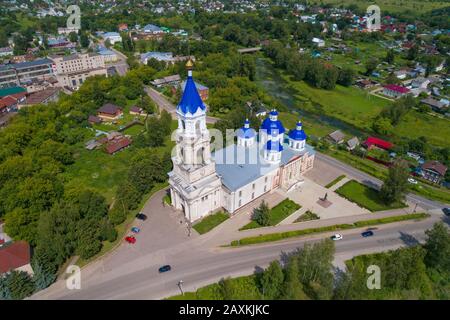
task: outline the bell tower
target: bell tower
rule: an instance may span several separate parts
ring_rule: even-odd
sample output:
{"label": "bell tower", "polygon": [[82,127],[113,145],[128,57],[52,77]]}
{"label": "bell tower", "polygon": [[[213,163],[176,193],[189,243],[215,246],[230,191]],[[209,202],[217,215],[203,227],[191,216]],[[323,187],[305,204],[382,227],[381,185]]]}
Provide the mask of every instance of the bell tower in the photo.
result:
{"label": "bell tower", "polygon": [[178,127],[176,133],[176,150],[175,155],[172,159],[173,165],[173,171],[169,173],[169,181],[171,193],[172,204],[176,209],[183,210],[187,219],[192,222],[212,212],[221,207],[221,182],[220,177],[216,174],[215,163],[211,158],[210,137],[209,132],[206,126],[206,106],[203,102],[199,94],[192,76],[193,70],[193,64],[190,59],[186,65],[188,76],[182,87],[184,90],[181,100],[177,106],[176,112],[178,120]]}

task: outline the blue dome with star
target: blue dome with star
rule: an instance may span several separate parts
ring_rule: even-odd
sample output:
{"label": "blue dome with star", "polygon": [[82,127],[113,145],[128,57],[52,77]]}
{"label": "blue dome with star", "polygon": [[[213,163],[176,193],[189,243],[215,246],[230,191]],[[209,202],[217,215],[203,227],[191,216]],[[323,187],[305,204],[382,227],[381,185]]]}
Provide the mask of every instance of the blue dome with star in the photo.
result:
{"label": "blue dome with star", "polygon": [[261,129],[266,130],[267,134],[270,135],[274,134],[279,135],[277,134],[282,134],[286,131],[283,125],[279,119],[278,121],[278,113],[276,110],[272,110],[269,114],[269,117],[264,120],[261,126]]}
{"label": "blue dome with star", "polygon": [[184,114],[195,114],[199,108],[204,111],[207,109],[201,98],[199,94],[192,76],[192,71],[190,70],[186,83],[184,91],[181,100],[177,106],[177,110]]}
{"label": "blue dome with star", "polygon": [[302,128],[302,123],[299,121],[296,126],[296,129],[290,130],[288,135],[290,139],[298,141],[301,141],[306,140],[307,136],[303,129]]}

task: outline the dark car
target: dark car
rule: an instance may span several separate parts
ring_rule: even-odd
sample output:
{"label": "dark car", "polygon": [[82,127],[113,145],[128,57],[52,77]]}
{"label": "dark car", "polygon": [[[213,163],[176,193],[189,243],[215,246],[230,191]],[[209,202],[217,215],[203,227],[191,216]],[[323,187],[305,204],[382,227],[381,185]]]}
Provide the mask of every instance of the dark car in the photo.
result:
{"label": "dark car", "polygon": [[162,273],[167,272],[171,270],[171,266],[169,265],[165,265],[159,268],[159,273]]}
{"label": "dark car", "polygon": [[360,234],[364,237],[369,237],[374,235],[373,231],[366,231]]}
{"label": "dark car", "polygon": [[443,212],[446,216],[450,216],[450,208],[443,208],[442,210]]}
{"label": "dark car", "polygon": [[142,213],[138,213],[136,216],[137,219],[145,221],[147,218],[147,216],[146,215]]}

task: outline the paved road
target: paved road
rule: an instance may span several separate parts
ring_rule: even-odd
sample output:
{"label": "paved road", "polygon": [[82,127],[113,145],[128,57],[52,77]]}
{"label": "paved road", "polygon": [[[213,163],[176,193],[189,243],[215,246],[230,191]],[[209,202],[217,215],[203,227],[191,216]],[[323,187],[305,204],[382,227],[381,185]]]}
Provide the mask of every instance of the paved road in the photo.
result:
{"label": "paved road", "polygon": [[[380,188],[382,184],[382,181],[351,166],[343,163],[327,155],[323,154],[319,152],[316,152],[316,160],[322,161],[331,165],[339,169],[346,174],[352,176],[361,182],[365,184],[376,188]],[[418,195],[410,193],[406,197],[410,202],[416,203],[423,208],[429,210],[440,209],[449,205],[441,203],[437,201],[427,199]]]}
{"label": "paved road", "polygon": [[[160,93],[154,89],[150,87],[145,87],[145,90],[151,99],[157,104],[160,109],[163,109],[167,111],[172,114],[172,116],[175,120],[176,116],[176,106],[174,105],[165,97]],[[219,119],[214,117],[207,116],[206,119],[206,123],[212,124],[216,123]]]}
{"label": "paved road", "polygon": [[[331,234],[321,235],[262,245],[239,248],[226,248],[204,249],[197,247],[182,251],[166,257],[166,261],[172,265],[173,270],[164,274],[159,274],[157,270],[161,263],[149,261],[148,265],[143,268],[129,272],[115,278],[88,284],[78,291],[71,291],[62,288],[54,295],[43,296],[39,298],[80,299],[158,299],[180,293],[177,285],[178,281],[183,280],[185,291],[191,291],[209,283],[215,282],[224,277],[245,275],[250,274],[262,267],[266,267],[271,260],[278,259],[283,260],[283,253],[289,253],[308,242],[313,242],[329,236]],[[342,266],[344,261],[356,255],[367,253],[383,251],[421,242],[425,239],[423,231],[428,228],[439,219],[436,215],[423,221],[384,225],[375,231],[375,236],[368,238],[363,238],[359,235],[362,229],[342,232],[344,239],[336,243],[335,265]]]}

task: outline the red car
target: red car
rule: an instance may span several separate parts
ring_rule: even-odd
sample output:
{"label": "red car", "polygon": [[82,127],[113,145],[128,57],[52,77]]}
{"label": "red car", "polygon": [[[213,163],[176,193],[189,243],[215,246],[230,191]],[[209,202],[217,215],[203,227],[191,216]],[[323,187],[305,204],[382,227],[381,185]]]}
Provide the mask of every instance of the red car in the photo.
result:
{"label": "red car", "polygon": [[126,238],[125,236],[125,241],[131,244],[134,244],[136,242],[136,238],[133,236],[127,236]]}

